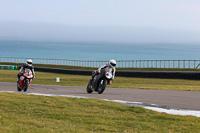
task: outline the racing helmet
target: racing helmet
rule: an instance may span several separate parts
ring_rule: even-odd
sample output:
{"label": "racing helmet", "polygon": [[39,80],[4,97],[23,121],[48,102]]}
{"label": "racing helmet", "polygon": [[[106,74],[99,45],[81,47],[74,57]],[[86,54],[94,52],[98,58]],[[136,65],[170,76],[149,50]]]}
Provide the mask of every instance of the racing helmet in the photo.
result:
{"label": "racing helmet", "polygon": [[110,65],[113,67],[117,66],[116,65],[116,61],[113,59],[112,58],[109,62],[109,66]]}
{"label": "racing helmet", "polygon": [[32,66],[32,60],[30,59],[27,60],[27,65],[30,66]]}

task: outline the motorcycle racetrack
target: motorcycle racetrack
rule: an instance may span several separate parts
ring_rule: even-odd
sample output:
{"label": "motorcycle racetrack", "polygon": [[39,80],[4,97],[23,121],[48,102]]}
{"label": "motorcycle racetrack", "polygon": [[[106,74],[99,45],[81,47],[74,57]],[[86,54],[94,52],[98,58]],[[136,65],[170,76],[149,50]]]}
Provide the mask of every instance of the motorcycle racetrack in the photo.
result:
{"label": "motorcycle racetrack", "polygon": [[[153,110],[170,114],[187,115],[191,115],[195,116],[200,117],[200,92],[196,91],[185,91],[163,90],[159,90],[139,89],[117,88],[106,88],[106,90],[102,93],[104,94],[99,94],[96,92],[89,94],[86,91],[86,87],[72,86],[63,86],[49,85],[45,85],[31,84],[27,91],[28,92],[19,92],[20,93],[37,95],[52,96],[72,97],[81,98],[90,98],[99,99],[116,102],[123,104],[128,105],[138,106]],[[17,87],[16,83],[0,82],[0,92],[18,92]]]}

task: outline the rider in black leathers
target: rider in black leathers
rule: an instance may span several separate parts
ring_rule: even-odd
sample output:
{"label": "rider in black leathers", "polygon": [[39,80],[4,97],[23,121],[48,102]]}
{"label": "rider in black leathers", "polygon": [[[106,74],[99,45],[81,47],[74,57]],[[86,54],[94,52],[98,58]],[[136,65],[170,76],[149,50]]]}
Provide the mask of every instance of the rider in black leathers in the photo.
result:
{"label": "rider in black leathers", "polygon": [[17,75],[18,78],[17,81],[19,84],[19,80],[20,76],[22,76],[24,72],[25,68],[27,68],[31,70],[33,74],[33,80],[35,78],[35,74],[33,65],[32,64],[32,60],[30,59],[29,58],[25,64],[23,64],[23,65],[20,69],[20,71]]}
{"label": "rider in black leathers", "polygon": [[99,68],[97,69],[99,70],[94,70],[92,73],[92,77],[90,81],[92,81],[96,75],[97,75],[102,72],[100,71],[104,69],[107,67],[112,68],[112,76],[113,74],[112,79],[107,83],[110,84],[111,84],[111,80],[114,80],[115,73],[116,71],[116,67],[115,69],[116,65],[116,61],[113,59],[112,59],[109,61],[110,62],[104,65]]}

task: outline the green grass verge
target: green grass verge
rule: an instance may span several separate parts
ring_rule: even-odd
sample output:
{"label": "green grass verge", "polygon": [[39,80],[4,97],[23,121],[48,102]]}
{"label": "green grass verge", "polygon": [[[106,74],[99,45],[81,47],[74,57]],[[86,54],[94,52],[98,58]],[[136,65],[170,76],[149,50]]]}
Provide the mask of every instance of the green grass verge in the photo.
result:
{"label": "green grass verge", "polygon": [[[197,80],[193,80],[173,79],[165,79],[145,78],[134,78],[118,77],[116,76],[114,82],[113,80],[113,84],[112,84],[107,87],[118,88],[132,88],[147,89],[151,89],[170,90],[179,90],[196,91],[200,91],[200,82]],[[38,84],[55,85],[74,86],[84,86],[86,87],[88,82],[91,77],[92,76],[72,75],[62,74],[50,73],[40,72],[36,72],[36,76],[35,80],[33,80],[32,84]],[[16,82],[17,77],[16,76],[19,71],[17,70],[0,70],[0,81],[7,82]],[[60,81],[58,84],[56,81],[56,77],[60,77]]]}
{"label": "green grass verge", "polygon": [[[196,69],[190,68],[192,69],[184,68],[186,69],[182,68],[181,69],[177,68],[118,68],[116,67],[117,70],[132,71],[200,71],[200,69]],[[86,70],[93,70],[98,68],[84,67],[71,66],[63,65],[57,65],[41,64],[34,64],[35,67],[41,67],[54,68],[67,69],[71,69]],[[0,62],[1,65],[12,65],[21,66],[24,64],[22,63],[16,63],[4,62]]]}
{"label": "green grass verge", "polygon": [[57,133],[62,132],[87,133],[92,132],[105,132],[109,133],[114,132],[133,133],[173,133],[175,132],[196,133],[200,131],[200,118],[195,117],[191,116],[182,116],[170,115],[156,112],[139,107],[127,106],[116,103],[93,99],[63,98],[65,97],[54,97],[38,96],[21,94],[13,93],[9,93],[1,92],[0,103],[0,132],[5,133],[9,132],[12,133],[42,133],[53,132]]}

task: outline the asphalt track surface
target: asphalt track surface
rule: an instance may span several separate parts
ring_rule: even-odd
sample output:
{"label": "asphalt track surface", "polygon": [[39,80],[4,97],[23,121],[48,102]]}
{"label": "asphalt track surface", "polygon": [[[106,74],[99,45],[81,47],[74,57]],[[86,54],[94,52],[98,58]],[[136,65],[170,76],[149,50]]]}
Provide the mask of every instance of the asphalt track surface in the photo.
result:
{"label": "asphalt track surface", "polygon": [[[99,94],[96,92],[89,94],[86,91],[86,87],[70,86],[65,86],[47,85],[43,85],[31,84],[27,91],[27,93],[40,93],[45,94],[64,95],[68,95],[84,97],[91,98],[99,99],[118,100],[133,102],[139,102],[138,104],[136,103],[132,105],[139,106],[151,106],[149,107],[157,106],[161,108],[170,109],[179,109],[192,110],[196,110],[200,111],[200,92],[196,91],[183,91],[163,90],[159,90],[139,89],[117,88],[106,88],[106,89],[103,94]],[[0,91],[13,91],[17,92],[17,90],[16,83],[0,82]]]}

